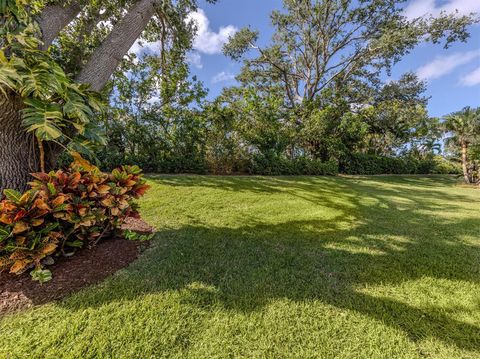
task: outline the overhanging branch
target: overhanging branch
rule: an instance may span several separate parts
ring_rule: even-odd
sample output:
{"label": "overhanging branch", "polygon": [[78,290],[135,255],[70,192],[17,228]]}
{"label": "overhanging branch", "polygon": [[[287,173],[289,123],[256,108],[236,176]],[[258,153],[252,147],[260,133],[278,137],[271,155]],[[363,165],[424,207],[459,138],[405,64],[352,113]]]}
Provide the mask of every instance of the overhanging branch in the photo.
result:
{"label": "overhanging branch", "polygon": [[71,22],[72,22],[81,11],[81,7],[76,1],[67,6],[55,5],[49,5],[44,8],[40,16],[37,20],[42,33],[42,38],[43,44],[41,48],[43,50],[47,50],[61,31]]}

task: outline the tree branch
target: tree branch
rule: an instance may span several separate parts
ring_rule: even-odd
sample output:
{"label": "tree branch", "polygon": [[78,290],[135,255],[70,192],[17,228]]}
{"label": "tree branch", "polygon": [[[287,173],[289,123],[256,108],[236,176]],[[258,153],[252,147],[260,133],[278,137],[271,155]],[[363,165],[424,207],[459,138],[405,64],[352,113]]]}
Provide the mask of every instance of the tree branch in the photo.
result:
{"label": "tree branch", "polygon": [[43,44],[41,48],[43,50],[47,50],[58,35],[68,24],[74,20],[81,10],[81,7],[76,1],[67,6],[55,5],[49,5],[45,7],[37,21],[42,33],[42,38]]}
{"label": "tree branch", "polygon": [[115,27],[99,47],[95,50],[90,59],[81,71],[76,80],[82,83],[90,84],[92,90],[99,91],[104,87],[124,56],[139,37],[148,24],[155,12],[155,5],[158,0],[141,0],[132,7],[132,8]]}

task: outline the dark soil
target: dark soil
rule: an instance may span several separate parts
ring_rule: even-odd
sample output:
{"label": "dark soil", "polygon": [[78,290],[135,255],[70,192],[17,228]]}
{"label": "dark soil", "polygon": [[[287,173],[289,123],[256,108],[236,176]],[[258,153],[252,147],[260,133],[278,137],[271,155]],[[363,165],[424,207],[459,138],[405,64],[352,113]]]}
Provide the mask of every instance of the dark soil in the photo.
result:
{"label": "dark soil", "polygon": [[[19,276],[6,273],[0,273],[0,315],[9,312],[60,299],[84,287],[100,282],[120,269],[125,267],[136,259],[141,249],[145,247],[145,242],[139,242],[122,239],[104,239],[91,249],[82,249],[69,258],[57,258],[54,264],[48,267],[53,276],[52,281],[42,284],[32,280],[28,272]],[[121,228],[128,229],[141,233],[151,233],[154,229],[140,219],[130,218]]]}

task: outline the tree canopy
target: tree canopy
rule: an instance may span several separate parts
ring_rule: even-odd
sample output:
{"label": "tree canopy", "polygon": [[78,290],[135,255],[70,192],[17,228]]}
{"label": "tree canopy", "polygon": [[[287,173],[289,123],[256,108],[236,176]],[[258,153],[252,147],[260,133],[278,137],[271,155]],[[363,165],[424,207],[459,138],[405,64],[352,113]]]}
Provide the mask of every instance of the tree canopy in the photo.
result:
{"label": "tree canopy", "polygon": [[[313,101],[327,89],[355,87],[357,96],[365,97],[363,89],[368,85],[374,88],[381,82],[381,75],[386,72],[405,55],[421,42],[443,43],[446,48],[456,41],[465,41],[469,36],[467,26],[476,20],[473,15],[465,16],[444,13],[437,17],[408,19],[404,16],[402,5],[405,1],[390,0],[368,1],[334,0],[283,0],[283,10],[271,12],[271,23],[275,30],[271,43],[265,47],[257,45],[258,32],[246,28],[238,32],[224,48],[225,54],[240,60],[248,50],[256,50],[258,57],[246,58],[244,68],[239,80],[246,84],[250,83],[259,88],[267,87],[273,84],[281,85],[289,108],[305,101]],[[364,102],[364,98],[355,98],[352,100]]]}

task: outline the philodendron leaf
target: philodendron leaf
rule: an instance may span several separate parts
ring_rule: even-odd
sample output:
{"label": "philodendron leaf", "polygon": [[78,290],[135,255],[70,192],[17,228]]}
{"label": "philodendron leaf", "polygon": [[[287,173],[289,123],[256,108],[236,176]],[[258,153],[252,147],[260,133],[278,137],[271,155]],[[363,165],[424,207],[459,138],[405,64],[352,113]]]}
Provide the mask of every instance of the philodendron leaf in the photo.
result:
{"label": "philodendron leaf", "polygon": [[62,132],[58,126],[63,120],[63,115],[60,107],[56,104],[47,104],[37,99],[26,99],[25,102],[26,107],[23,110],[23,124],[29,132],[34,132],[40,140],[55,140],[62,136]]}

